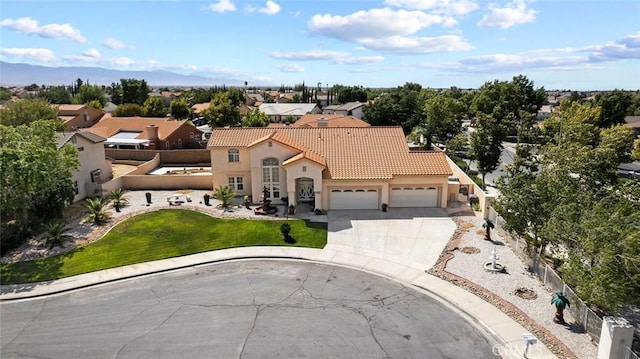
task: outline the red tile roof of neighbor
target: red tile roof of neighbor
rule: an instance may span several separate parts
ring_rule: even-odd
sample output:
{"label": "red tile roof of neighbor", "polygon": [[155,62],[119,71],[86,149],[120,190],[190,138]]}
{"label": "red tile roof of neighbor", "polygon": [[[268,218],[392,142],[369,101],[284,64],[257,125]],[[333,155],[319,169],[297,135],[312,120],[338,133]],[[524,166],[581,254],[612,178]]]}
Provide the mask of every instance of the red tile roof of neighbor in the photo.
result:
{"label": "red tile roof of neighbor", "polygon": [[326,165],[328,178],[337,179],[389,179],[399,175],[448,175],[452,173],[444,154],[439,152],[410,152],[401,127],[328,127],[324,128],[294,127],[267,128],[215,128],[208,144],[209,148],[222,147],[226,148],[243,147],[250,147],[267,140],[272,140],[292,148],[300,153],[284,162],[286,164],[304,158]]}
{"label": "red tile roof of neighbor", "polygon": [[180,127],[184,125],[192,126],[194,132],[202,134],[200,130],[186,121],[181,121],[171,118],[158,118],[136,117],[103,117],[98,123],[91,127],[83,130],[93,133],[106,138],[111,137],[120,132],[125,131],[136,131],[141,133],[135,138],[140,139],[148,139],[146,127],[153,124],[158,128],[158,136],[161,140],[165,139]]}

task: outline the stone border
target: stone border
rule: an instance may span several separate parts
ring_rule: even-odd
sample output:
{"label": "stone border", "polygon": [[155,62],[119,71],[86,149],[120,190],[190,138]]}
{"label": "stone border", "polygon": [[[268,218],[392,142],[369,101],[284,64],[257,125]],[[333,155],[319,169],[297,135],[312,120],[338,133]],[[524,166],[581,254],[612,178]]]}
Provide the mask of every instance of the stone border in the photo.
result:
{"label": "stone border", "polygon": [[567,346],[548,330],[542,326],[517,307],[494,293],[479,285],[455,274],[446,271],[446,265],[454,256],[454,251],[458,248],[465,230],[461,229],[462,220],[458,217],[452,217],[457,227],[452,237],[449,241],[445,249],[440,255],[434,266],[426,272],[462,288],[486,301],[506,314],[536,336],[555,355],[561,358],[578,359],[572,351]]}

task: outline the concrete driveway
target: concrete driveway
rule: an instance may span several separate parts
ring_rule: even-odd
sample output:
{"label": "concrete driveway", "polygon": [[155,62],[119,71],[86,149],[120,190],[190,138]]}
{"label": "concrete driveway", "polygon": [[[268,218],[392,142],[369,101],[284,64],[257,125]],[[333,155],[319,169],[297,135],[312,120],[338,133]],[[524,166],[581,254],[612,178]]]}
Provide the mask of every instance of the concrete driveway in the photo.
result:
{"label": "concrete driveway", "polygon": [[456,225],[443,209],[435,208],[393,208],[386,212],[375,210],[333,210],[328,213],[328,236],[326,249],[381,258],[424,270],[432,267],[456,229]]}

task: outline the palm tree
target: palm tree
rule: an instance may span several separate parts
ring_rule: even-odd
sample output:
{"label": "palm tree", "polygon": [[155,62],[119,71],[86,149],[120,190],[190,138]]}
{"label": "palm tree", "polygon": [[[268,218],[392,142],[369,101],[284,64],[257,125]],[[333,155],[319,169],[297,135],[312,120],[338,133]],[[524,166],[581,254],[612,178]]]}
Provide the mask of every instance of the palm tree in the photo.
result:
{"label": "palm tree", "polygon": [[235,197],[236,193],[227,186],[222,186],[221,184],[214,192],[213,197],[218,200],[222,202],[221,207],[226,209],[229,205],[229,201]]}
{"label": "palm tree", "polygon": [[117,188],[113,190],[110,192],[109,197],[113,205],[116,210],[116,212],[120,212],[120,207],[128,204],[128,200],[125,196],[126,190],[125,190],[121,188]]}
{"label": "palm tree", "polygon": [[493,222],[489,219],[488,218],[483,222],[482,227],[486,230],[485,239],[486,240],[491,240],[491,239],[490,235],[491,229],[495,228],[495,226]]}
{"label": "palm tree", "polygon": [[74,237],[66,233],[69,229],[61,222],[57,221],[49,224],[47,227],[44,239],[45,244],[49,246],[49,249],[52,249],[56,246],[61,246],[64,242],[73,238]]}
{"label": "palm tree", "polygon": [[559,291],[555,292],[551,300],[551,304],[554,304],[556,307],[556,312],[553,321],[560,324],[565,324],[564,318],[563,316],[563,312],[566,307],[570,307],[570,301],[565,296],[563,292]]}
{"label": "palm tree", "polygon": [[88,213],[84,220],[87,222],[92,222],[99,225],[107,220],[111,217],[110,213],[106,211],[106,206],[107,202],[102,198],[88,198],[85,207]]}

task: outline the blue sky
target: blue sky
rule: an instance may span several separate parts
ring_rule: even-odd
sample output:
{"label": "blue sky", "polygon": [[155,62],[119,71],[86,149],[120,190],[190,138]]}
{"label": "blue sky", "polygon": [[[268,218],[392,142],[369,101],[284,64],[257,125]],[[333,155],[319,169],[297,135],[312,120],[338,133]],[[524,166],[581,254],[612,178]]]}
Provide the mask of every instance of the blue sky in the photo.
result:
{"label": "blue sky", "polygon": [[475,88],[495,79],[507,80],[520,73],[547,89],[602,90],[617,88],[640,90],[640,0],[595,1],[509,0],[356,0],[278,0],[258,1],[236,0],[136,0],[3,0],[0,6],[0,60],[49,66],[94,66],[124,70],[163,70],[227,79],[226,84],[247,83],[258,86],[294,85],[300,83],[329,85],[338,84],[371,87],[395,87],[411,81],[432,88],[448,87]]}

